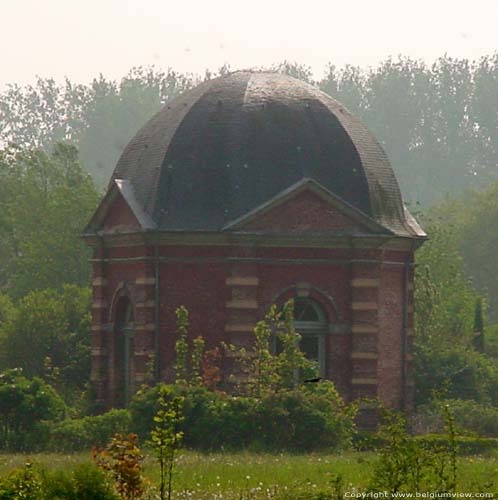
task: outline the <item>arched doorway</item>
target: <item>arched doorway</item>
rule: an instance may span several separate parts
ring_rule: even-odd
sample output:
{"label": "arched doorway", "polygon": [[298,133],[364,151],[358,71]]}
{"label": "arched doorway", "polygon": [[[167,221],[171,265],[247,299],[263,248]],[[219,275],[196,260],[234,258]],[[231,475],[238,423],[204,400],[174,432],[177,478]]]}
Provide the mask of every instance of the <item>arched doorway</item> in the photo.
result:
{"label": "arched doorway", "polygon": [[297,297],[294,301],[294,326],[297,332],[301,335],[300,348],[307,358],[317,364],[320,377],[325,377],[326,373],[326,339],[329,328],[327,317],[321,306],[315,301],[309,298]]}
{"label": "arched doorway", "polygon": [[130,400],[132,388],[131,380],[132,374],[134,323],[133,306],[131,300],[126,296],[119,298],[116,307],[114,338],[114,367],[115,389],[115,406],[126,406]]}

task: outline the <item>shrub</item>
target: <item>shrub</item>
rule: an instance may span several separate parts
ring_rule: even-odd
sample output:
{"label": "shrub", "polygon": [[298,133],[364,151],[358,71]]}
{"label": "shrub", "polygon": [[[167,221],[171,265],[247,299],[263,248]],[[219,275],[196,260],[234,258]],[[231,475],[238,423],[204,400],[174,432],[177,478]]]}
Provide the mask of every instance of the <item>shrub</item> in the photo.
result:
{"label": "shrub", "polygon": [[98,467],[109,474],[113,478],[115,487],[119,495],[122,500],[137,500],[143,497],[147,487],[147,484],[142,474],[143,469],[142,466],[144,458],[138,445],[138,437],[135,433],[127,436],[117,433],[110,441],[106,448],[98,452],[94,449],[94,460]]}
{"label": "shrub", "polygon": [[325,448],[332,449],[342,448],[350,446],[354,427],[354,411],[345,405],[331,382],[321,382],[320,384],[298,388],[271,394],[263,398],[258,406],[257,420],[258,424],[257,434],[264,443],[272,449],[283,449],[306,450]]}
{"label": "shrub", "polygon": [[383,491],[389,494],[390,499],[396,492],[432,491],[453,492],[456,485],[457,471],[457,453],[453,420],[448,410],[444,408],[444,415],[447,433],[444,442],[429,446],[407,434],[406,429],[406,423],[402,415],[393,411],[384,410],[383,422],[378,432],[381,445],[378,450],[378,456],[369,483],[369,491]]}
{"label": "shrub", "polygon": [[434,391],[444,392],[444,397],[450,399],[461,399],[472,400],[482,404],[498,404],[498,387],[496,383],[498,376],[498,364],[495,359],[477,352],[465,346],[459,345],[448,346],[435,336],[434,338],[426,339],[419,339],[415,348],[414,363],[415,389],[415,401],[417,405],[425,404],[431,401]]}
{"label": "shrub", "polygon": [[[232,396],[207,390],[206,388],[181,385],[172,385],[172,393],[184,397],[183,414],[185,418],[182,429],[185,445],[193,448],[213,450],[220,449],[264,448],[269,450],[298,449],[341,448],[350,445],[354,426],[354,410],[346,406],[330,381],[321,383],[268,393],[260,398]],[[150,432],[154,415],[158,412],[157,403],[160,385],[136,394],[131,403],[132,429],[145,437]]]}
{"label": "shrub", "polygon": [[493,406],[480,404],[470,400],[451,399],[433,403],[419,407],[414,418],[414,428],[419,433],[440,433],[444,427],[438,407],[442,404],[447,405],[453,416],[456,426],[460,433],[488,437],[498,437],[498,408]]}
{"label": "shrub", "polygon": [[[469,436],[455,436],[455,444],[460,455],[470,455],[491,453],[498,449],[498,438],[488,438]],[[449,441],[447,436],[442,434],[426,434],[428,435],[415,436],[414,440],[422,445],[426,449],[436,449],[447,448],[449,445]]]}
{"label": "shrub", "polygon": [[[185,419],[182,427],[185,445],[189,447],[204,449],[228,448],[239,449],[248,444],[254,435],[254,418],[255,400],[251,398],[229,396],[223,393],[213,392],[201,386],[188,386],[184,384],[176,384],[171,386],[172,394],[184,398],[182,413]],[[133,431],[144,437],[149,436],[153,423],[153,419],[159,410],[158,401],[161,385],[152,388],[139,391],[133,398],[129,407],[132,419],[132,427]]]}
{"label": "shrub", "polygon": [[73,452],[91,448],[94,446],[101,447],[105,446],[116,433],[128,433],[131,426],[131,417],[129,411],[125,409],[115,409],[101,415],[84,417],[80,419],[71,419],[65,420],[55,426],[51,432],[50,448],[55,451],[66,452]]}
{"label": "shrub", "polygon": [[24,467],[13,471],[4,478],[0,478],[0,500],[16,500],[20,499],[27,500],[40,500],[41,495],[42,493],[41,482],[38,474],[34,471],[31,463],[26,463]]}
{"label": "shrub", "polygon": [[14,369],[0,373],[0,448],[20,451],[30,449],[40,449],[47,443],[43,439],[48,437],[44,421],[56,421],[61,419],[66,410],[63,401],[51,387],[38,378],[29,379],[23,376],[21,369]]}
{"label": "shrub", "polygon": [[40,470],[34,467],[30,462],[23,467],[13,471],[5,477],[0,479],[0,500],[115,500],[119,499],[105,473],[92,464],[79,464],[72,470],[65,470],[49,471],[44,469]]}
{"label": "shrub", "polygon": [[42,471],[41,476],[41,481],[42,499],[47,500],[118,500],[118,497],[113,488],[105,473],[92,464],[80,464],[72,470],[66,471]]}

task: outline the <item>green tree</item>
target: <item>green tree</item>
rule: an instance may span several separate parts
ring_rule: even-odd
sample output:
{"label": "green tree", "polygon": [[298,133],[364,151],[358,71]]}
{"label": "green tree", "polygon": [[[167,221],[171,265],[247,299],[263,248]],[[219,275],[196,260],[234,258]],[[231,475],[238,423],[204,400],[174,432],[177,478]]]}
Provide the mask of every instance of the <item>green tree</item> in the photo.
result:
{"label": "green tree", "polygon": [[[475,304],[482,301],[482,297],[466,276],[464,269],[464,261],[457,248],[459,240],[459,227],[443,217],[428,220],[427,230],[430,238],[417,253],[417,264],[415,294],[416,313],[415,318],[416,331],[414,348],[415,392],[417,404],[429,402],[435,390],[445,397],[467,399],[473,399],[481,403],[494,403],[498,401],[498,392],[494,381],[498,375],[498,364],[496,360],[473,350],[474,334]],[[445,210],[450,210],[451,205],[448,200]]]}
{"label": "green tree", "polygon": [[461,342],[469,346],[472,338],[474,315],[474,307],[479,294],[464,272],[464,261],[457,248],[457,234],[453,225],[444,219],[427,220],[426,229],[429,235],[429,240],[418,251],[416,257],[417,264],[415,293],[416,313],[415,318],[417,338],[423,343],[435,338],[440,343],[446,343],[452,345],[456,342]]}
{"label": "green tree", "polygon": [[83,286],[88,284],[90,271],[89,262],[89,250],[79,236],[97,205],[99,197],[90,178],[83,170],[74,147],[59,143],[51,156],[40,150],[21,150],[15,147],[10,147],[0,152],[0,287],[16,298],[34,289],[59,288],[67,282]]}
{"label": "green tree", "polygon": [[76,85],[67,80],[62,84],[58,84],[52,79],[38,79],[35,84],[23,86],[12,84],[0,96],[0,135],[6,143],[15,143],[24,148],[41,148],[49,154],[59,141],[67,141],[77,145],[81,152],[81,156],[99,189],[105,187],[118,158],[127,142],[142,125],[169,100],[193,85],[199,79],[170,70],[162,71],[152,67],[134,67],[119,82],[106,79],[101,75],[89,85]]}
{"label": "green tree", "polygon": [[43,421],[54,420],[60,420],[65,412],[65,405],[53,388],[46,384],[39,378],[29,379],[22,374],[22,370],[17,369],[0,372],[0,448],[21,450],[30,445],[42,444],[42,437],[37,433],[38,425]]}
{"label": "green tree", "polygon": [[294,301],[289,299],[280,310],[274,304],[270,309],[263,320],[259,321],[254,329],[254,344],[249,348],[237,348],[233,346],[228,346],[235,359],[234,372],[231,378],[235,381],[239,380],[238,384],[238,390],[258,398],[269,392],[274,392],[295,387],[306,378],[317,375],[316,365],[308,360],[300,349],[299,344],[301,337],[294,327]]}
{"label": "green tree", "polygon": [[157,412],[153,419],[155,424],[150,434],[150,443],[154,451],[160,467],[160,496],[161,500],[166,499],[166,486],[167,488],[167,499],[171,500],[173,473],[175,456],[181,448],[183,436],[183,432],[179,429],[184,419],[182,412],[184,401],[183,397],[173,395],[170,387],[164,385],[160,387],[157,404],[158,408]]}
{"label": "green tree", "polygon": [[[4,329],[1,347],[5,357],[3,361],[7,367],[21,368],[28,377],[37,376],[47,378],[56,385],[65,398],[70,399],[74,396],[74,391],[83,389],[88,379],[90,355],[89,336],[91,322],[90,313],[90,305],[91,293],[89,289],[82,289],[72,285],[64,285],[61,293],[51,290],[35,291],[28,294],[19,301],[12,319]],[[54,380],[54,368],[59,372],[60,377]],[[47,371],[48,366],[53,370]]]}

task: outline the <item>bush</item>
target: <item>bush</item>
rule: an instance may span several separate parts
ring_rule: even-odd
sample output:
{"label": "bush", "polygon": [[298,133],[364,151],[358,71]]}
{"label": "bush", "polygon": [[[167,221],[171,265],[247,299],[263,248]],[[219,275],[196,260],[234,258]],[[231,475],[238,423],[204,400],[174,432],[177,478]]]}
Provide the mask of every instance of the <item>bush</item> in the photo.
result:
{"label": "bush", "polygon": [[[254,419],[256,400],[252,398],[231,396],[222,393],[214,392],[199,386],[188,386],[181,384],[171,385],[172,395],[184,397],[184,403],[182,413],[185,419],[182,427],[185,445],[192,448],[207,449],[227,448],[238,449],[245,447],[253,439],[255,430]],[[148,437],[153,425],[153,419],[158,410],[157,402],[159,395],[160,384],[150,389],[138,392],[133,398],[129,408],[131,413],[133,431],[141,435],[143,439]]]}
{"label": "bush", "polygon": [[93,446],[100,447],[104,447],[116,433],[128,433],[131,426],[131,417],[129,411],[125,409],[114,409],[102,415],[85,417],[80,419],[65,420],[56,425],[51,432],[50,441],[50,447],[53,451],[64,452],[74,452],[92,448]]}
{"label": "bush", "polygon": [[343,448],[350,445],[354,428],[354,412],[345,405],[332,384],[327,381],[313,386],[307,386],[271,394],[261,399],[258,409],[256,420],[258,424],[256,435],[271,449],[290,449],[294,450],[331,449]]}
{"label": "bush", "polygon": [[[185,420],[182,427],[185,445],[193,448],[213,450],[218,449],[240,449],[248,447],[273,450],[308,450],[324,448],[333,449],[348,446],[352,439],[354,412],[346,406],[330,382],[322,382],[311,386],[304,386],[275,393],[269,393],[260,398],[231,396],[226,394],[213,392],[201,387],[194,387],[178,384],[172,387],[173,393],[184,397],[183,413]],[[156,404],[159,386],[137,393],[131,403],[132,429],[144,438],[148,437],[157,408]]]}
{"label": "bush", "polygon": [[20,499],[31,500],[119,500],[119,499],[105,473],[92,464],[83,464],[76,466],[73,470],[55,471],[39,470],[28,463],[25,467],[13,471],[5,477],[0,479],[0,500],[16,500]]}
{"label": "bush", "polygon": [[5,477],[0,479],[0,500],[16,500],[20,499],[27,500],[40,500],[42,495],[41,482],[38,474],[34,471],[31,463],[26,463],[25,467],[13,471]]}
{"label": "bush", "polygon": [[493,406],[480,404],[470,400],[451,399],[429,404],[419,407],[414,418],[414,422],[415,430],[420,433],[438,433],[442,431],[443,425],[438,407],[442,404],[447,405],[454,419],[456,426],[460,433],[488,437],[498,437],[498,408]]}
{"label": "bush", "polygon": [[13,369],[0,373],[0,449],[6,449],[18,451],[42,449],[45,445],[48,435],[46,421],[56,421],[61,419],[66,410],[65,405],[54,389],[38,378],[29,379],[23,376],[21,370]]}
{"label": "bush", "polygon": [[[498,438],[487,438],[468,436],[455,436],[455,443],[459,455],[468,455],[483,454],[495,451],[498,447]],[[414,440],[420,444],[423,448],[437,450],[435,449],[448,448],[449,446],[449,441],[447,435],[435,434],[426,434],[428,435],[415,436]]]}
{"label": "bush", "polygon": [[420,339],[416,347],[414,360],[415,392],[416,405],[425,404],[431,401],[434,391],[444,392],[444,397],[450,399],[460,399],[472,400],[482,404],[498,404],[498,387],[496,383],[498,376],[498,364],[496,360],[463,346],[455,345],[447,347],[435,336],[433,339]]}
{"label": "bush", "polygon": [[406,421],[401,413],[390,410],[383,410],[381,415],[382,419],[378,432],[380,440],[380,445],[377,451],[377,459],[373,468],[368,487],[369,491],[385,491],[391,499],[396,492],[436,491],[453,492],[456,486],[457,476],[457,448],[455,440],[456,436],[452,417],[447,408],[443,408],[446,434],[443,441],[437,445],[430,446],[408,434],[406,428]]}

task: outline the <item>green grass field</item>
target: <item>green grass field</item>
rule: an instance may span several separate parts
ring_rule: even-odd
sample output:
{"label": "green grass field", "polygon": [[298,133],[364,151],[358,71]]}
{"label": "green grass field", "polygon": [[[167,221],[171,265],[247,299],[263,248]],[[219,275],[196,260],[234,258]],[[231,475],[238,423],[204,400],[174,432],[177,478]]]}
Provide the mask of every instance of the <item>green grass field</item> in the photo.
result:
{"label": "green grass field", "polygon": [[[343,479],[343,491],[348,492],[364,491],[371,473],[375,454],[352,452],[339,455],[313,454],[303,455],[282,455],[243,453],[223,453],[203,454],[191,452],[184,452],[178,457],[174,482],[175,498],[180,499],[216,500],[227,499],[240,500],[274,498],[277,493],[281,494],[286,491],[298,491],[304,488],[311,490],[331,490],[333,475],[340,474]],[[458,490],[466,493],[491,492],[498,496],[498,457],[463,457],[458,460],[459,479]],[[27,460],[47,468],[69,468],[75,464],[91,460],[89,454],[63,455],[55,454],[9,455],[0,455],[0,475],[24,464]],[[145,475],[155,484],[158,477],[158,470],[152,458],[148,457],[145,462]]]}

